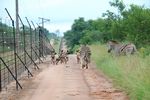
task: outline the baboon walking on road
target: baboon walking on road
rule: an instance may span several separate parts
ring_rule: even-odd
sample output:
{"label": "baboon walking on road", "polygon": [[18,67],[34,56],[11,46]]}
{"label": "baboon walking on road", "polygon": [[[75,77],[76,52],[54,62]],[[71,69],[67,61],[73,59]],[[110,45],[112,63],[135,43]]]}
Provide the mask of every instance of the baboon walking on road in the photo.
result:
{"label": "baboon walking on road", "polygon": [[51,54],[51,64],[55,64],[56,60],[55,56],[56,54],[56,52],[54,50]]}
{"label": "baboon walking on road", "polygon": [[78,49],[76,52],[76,57],[78,65],[79,64],[81,63],[80,58],[80,51]]}
{"label": "baboon walking on road", "polygon": [[86,45],[82,45],[81,48],[80,52],[81,60],[81,64],[82,68],[86,67],[87,70],[88,68],[88,66],[90,62],[91,51],[89,47]]}

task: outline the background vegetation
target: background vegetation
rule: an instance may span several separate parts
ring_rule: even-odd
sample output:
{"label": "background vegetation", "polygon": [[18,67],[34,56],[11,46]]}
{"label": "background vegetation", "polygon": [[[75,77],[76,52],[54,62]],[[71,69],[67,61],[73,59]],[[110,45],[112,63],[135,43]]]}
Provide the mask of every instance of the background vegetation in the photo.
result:
{"label": "background vegetation", "polygon": [[64,33],[64,37],[67,41],[67,45],[69,46],[71,50],[73,50],[75,49],[73,48],[82,43],[86,43],[91,44],[98,41],[102,43],[104,43],[109,40],[113,40],[124,41],[132,42],[139,48],[143,47],[145,51],[146,50],[148,51],[150,50],[148,47],[150,44],[150,9],[143,6],[131,5],[127,8],[122,1],[116,0],[112,1],[114,2],[109,2],[110,4],[110,6],[115,7],[117,10],[117,14],[108,10],[105,13],[104,12],[102,17],[95,20],[91,20],[85,21],[84,18],[81,17],[81,18],[75,20],[72,26],[71,30],[68,31]]}
{"label": "background vegetation", "polygon": [[[89,20],[85,21],[85,19],[81,17],[81,18],[76,19],[73,24],[71,30],[68,31],[64,33],[64,37],[67,41],[68,46],[72,52],[76,50],[76,49],[80,47],[80,44],[84,44],[85,43],[90,45],[92,53],[92,58],[95,63],[96,63],[98,68],[100,69],[113,80],[114,85],[118,86],[118,88],[122,88],[121,89],[126,91],[126,92],[129,96],[131,100],[150,100],[150,72],[150,18],[150,9],[143,6],[134,5],[130,5],[130,7],[126,7],[122,1],[118,0],[114,0],[113,2],[109,2],[110,6],[115,7],[117,10],[117,14],[113,12],[108,10],[104,13],[102,17],[95,20]],[[138,49],[138,53],[136,55],[128,56],[115,57],[112,55],[107,53],[107,48],[105,44],[108,40],[116,40],[122,42],[131,42],[135,44]]]}

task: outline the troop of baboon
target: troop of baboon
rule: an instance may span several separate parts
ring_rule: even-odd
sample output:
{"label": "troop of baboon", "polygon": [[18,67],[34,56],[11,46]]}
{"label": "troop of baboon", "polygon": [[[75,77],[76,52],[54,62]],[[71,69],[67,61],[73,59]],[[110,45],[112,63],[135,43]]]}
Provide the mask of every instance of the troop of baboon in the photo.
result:
{"label": "troop of baboon", "polygon": [[56,65],[60,62],[61,64],[64,63],[66,64],[68,61],[69,60],[68,55],[68,50],[61,50],[59,55],[57,55],[57,58],[56,55],[57,53],[54,51],[52,51],[51,56],[51,64]]}
{"label": "troop of baboon", "polygon": [[[81,45],[80,49],[76,50],[76,58],[77,64],[81,64],[81,68],[84,69],[84,68],[88,69],[90,61],[90,57],[91,53],[90,48],[86,45]],[[68,54],[69,53],[68,50],[61,50],[59,54],[57,55],[55,54],[58,54],[54,51],[51,52],[51,64],[56,65],[60,64],[58,63],[63,64],[63,63],[66,64],[67,63],[69,59]]]}

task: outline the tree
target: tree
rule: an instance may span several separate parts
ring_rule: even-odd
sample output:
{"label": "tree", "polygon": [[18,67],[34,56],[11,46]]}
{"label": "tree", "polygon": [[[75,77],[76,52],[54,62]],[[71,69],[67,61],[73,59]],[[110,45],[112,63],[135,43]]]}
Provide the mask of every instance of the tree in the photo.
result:
{"label": "tree", "polygon": [[99,18],[95,20],[91,20],[85,21],[84,18],[81,17],[81,18],[75,20],[70,31],[65,32],[64,37],[66,38],[67,42],[68,45],[73,49],[74,47],[83,43],[90,44],[94,42],[100,41],[101,42],[106,42],[111,39],[122,41],[128,41],[132,42],[136,44],[136,46],[140,47],[144,45],[149,45],[150,43],[150,19],[150,9],[135,5],[130,5],[130,8],[126,9],[126,7],[122,1],[118,0],[114,0],[113,2],[109,2],[110,6],[117,8],[118,12],[117,14],[113,12],[108,10],[104,13],[103,14],[103,18]]}
{"label": "tree", "polygon": [[127,11],[126,12],[126,16],[124,16],[124,21],[125,31],[127,32],[127,36],[126,39],[127,39],[134,42],[135,43],[140,46],[140,45],[147,44],[147,45],[150,44],[150,27],[149,29],[150,25],[150,9],[146,9],[142,7],[136,5],[132,5],[130,6],[131,8]]}

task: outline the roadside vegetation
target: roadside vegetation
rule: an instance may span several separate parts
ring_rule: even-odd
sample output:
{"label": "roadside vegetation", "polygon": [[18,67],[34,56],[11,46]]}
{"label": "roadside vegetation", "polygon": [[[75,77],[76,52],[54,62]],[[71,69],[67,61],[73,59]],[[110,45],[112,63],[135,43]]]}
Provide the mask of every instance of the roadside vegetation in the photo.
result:
{"label": "roadside vegetation", "polygon": [[[71,52],[73,52],[79,48],[81,44],[86,44],[90,45],[92,53],[92,57],[93,61],[97,64],[97,68],[101,70],[113,80],[114,84],[115,85],[119,88],[126,91],[126,92],[129,96],[131,100],[150,100],[150,72],[150,18],[150,8],[145,8],[147,7],[135,5],[133,4],[127,7],[124,4],[121,0],[114,0],[113,2],[109,2],[110,6],[114,7],[117,11],[117,15],[116,13],[109,10],[103,13],[103,15],[99,18],[95,20],[87,20],[87,21],[83,18],[81,17],[77,19],[75,19],[73,24],[71,30],[68,31],[64,33],[64,37],[67,41],[67,44],[70,49]],[[134,55],[128,56],[124,56],[116,57],[112,55],[107,53],[107,51],[106,42],[109,40],[116,40],[123,43],[129,43],[131,42],[135,44],[137,48],[138,52]]]}
{"label": "roadside vegetation", "polygon": [[54,39],[54,48],[57,54],[58,52],[59,54],[60,45],[61,41],[61,37],[56,38],[58,39]]}
{"label": "roadside vegetation", "polygon": [[115,86],[122,89],[123,91],[124,89],[129,96],[131,100],[149,100],[150,98],[150,78],[150,72],[149,74],[150,68],[150,55],[145,57],[143,57],[142,53],[141,53],[134,55],[129,56],[131,57],[125,56],[116,57],[112,55],[107,53],[107,49],[106,45],[96,44],[94,44],[89,47],[91,47],[92,55],[92,59],[96,64],[98,69],[102,70],[103,71],[105,75],[109,76],[112,80]]}

